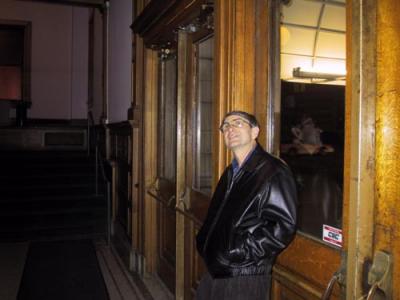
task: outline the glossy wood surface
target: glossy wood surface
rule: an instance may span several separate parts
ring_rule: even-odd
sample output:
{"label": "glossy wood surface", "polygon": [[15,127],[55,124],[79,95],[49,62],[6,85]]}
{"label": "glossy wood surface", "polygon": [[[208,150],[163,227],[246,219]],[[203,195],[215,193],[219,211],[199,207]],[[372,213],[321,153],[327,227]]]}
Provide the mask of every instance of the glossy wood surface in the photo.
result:
{"label": "glossy wood surface", "polygon": [[349,200],[345,202],[344,210],[346,223],[344,224],[346,254],[347,258],[346,268],[347,272],[346,281],[346,298],[358,298],[368,291],[363,290],[365,275],[364,262],[372,256],[375,198],[374,188],[375,184],[375,171],[373,167],[373,162],[375,155],[375,141],[374,137],[375,125],[376,62],[375,57],[375,1],[350,1],[347,8],[348,14],[347,39],[350,50],[346,52],[349,56],[347,63],[349,73],[347,80],[346,120],[351,120],[346,125],[346,136],[349,142],[345,145],[345,172],[347,176],[345,182],[345,197],[348,191]]}
{"label": "glossy wood surface", "polygon": [[400,2],[395,0],[382,0],[377,2],[377,69],[376,130],[376,177],[377,209],[375,229],[375,250],[384,250],[393,255],[393,279],[392,284],[393,290],[392,299],[400,299],[400,240],[400,203],[398,199],[400,194],[400,184],[399,180],[400,174],[400,79],[399,75],[400,67],[400,21],[399,17],[400,9]]}
{"label": "glossy wood surface", "polygon": [[[141,103],[140,97],[144,98],[143,109],[143,174],[144,186],[150,193],[145,193],[143,203],[146,240],[142,241],[147,264],[146,271],[161,273],[166,284],[171,287],[175,279],[179,279],[179,297],[183,299],[192,298],[199,279],[204,271],[204,267],[195,250],[194,237],[205,215],[208,203],[206,199],[194,191],[187,192],[186,188],[190,185],[191,168],[189,158],[193,157],[189,149],[193,132],[189,125],[192,119],[190,108],[183,105],[190,106],[193,96],[190,92],[190,82],[181,75],[178,83],[181,87],[180,122],[180,130],[187,130],[183,139],[182,133],[177,136],[182,139],[179,148],[181,161],[178,170],[180,183],[165,185],[161,180],[155,186],[157,163],[157,124],[161,117],[157,115],[157,94],[159,87],[157,80],[157,52],[147,49],[143,55],[145,71],[136,68],[137,76],[145,76],[136,93],[136,104]],[[267,102],[269,88],[268,83],[268,15],[268,1],[254,0],[220,0],[214,2],[215,22],[215,75],[214,85],[215,103],[213,109],[214,113],[211,121],[214,127],[213,144],[213,160],[214,164],[213,183],[217,181],[222,171],[230,161],[230,156],[225,149],[221,136],[218,132],[218,126],[226,112],[233,109],[242,109],[256,114],[262,124],[267,124],[266,116],[269,106]],[[316,299],[321,295],[334,272],[338,270],[341,262],[341,250],[327,245],[299,233],[291,246],[279,257],[274,274],[274,299]],[[160,4],[159,8],[170,7],[163,12],[159,11],[154,13],[154,20],[146,25],[145,13],[138,20],[133,29],[141,34],[147,46],[169,44],[160,36],[174,27],[163,26],[168,17],[172,25],[175,20],[191,20],[190,7],[186,14],[176,3],[181,1],[170,1],[161,5],[159,1],[153,1]],[[175,221],[172,215],[172,205],[168,202],[174,194],[178,200],[183,194],[190,199],[190,208],[180,204],[176,209],[176,217],[180,219],[179,225],[172,230]],[[171,247],[174,242],[180,254],[181,263],[173,268],[179,268],[179,277],[174,274],[178,269],[172,269],[175,254]],[[348,108],[346,114],[346,139],[349,139],[351,117]],[[349,169],[350,161],[346,159],[345,172],[345,181],[350,181]],[[348,188],[345,183],[345,214],[349,199]],[[151,194],[152,186],[158,189],[155,197]],[[184,68],[179,71],[191,76],[189,70]],[[266,144],[266,135],[259,138],[262,144]],[[181,51],[176,55],[184,54],[190,56],[190,51]],[[336,288],[335,295],[330,299],[337,299],[339,292]],[[172,5],[176,5],[176,13],[166,13],[174,11]],[[202,1],[193,1],[192,7]],[[174,234],[180,237],[174,241]],[[348,228],[345,220],[343,227]],[[171,37],[171,31],[165,37]],[[165,278],[170,274],[173,278]]]}

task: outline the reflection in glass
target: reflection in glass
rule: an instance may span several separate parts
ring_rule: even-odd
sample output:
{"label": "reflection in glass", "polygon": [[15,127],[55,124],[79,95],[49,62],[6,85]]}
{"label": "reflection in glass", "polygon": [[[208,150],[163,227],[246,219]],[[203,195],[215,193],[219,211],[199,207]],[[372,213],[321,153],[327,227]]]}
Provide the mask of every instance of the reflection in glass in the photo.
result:
{"label": "reflection in glass", "polygon": [[299,203],[299,230],[321,239],[323,225],[328,225],[340,229],[342,225],[343,164],[344,138],[344,86],[323,85],[286,82],[282,81],[281,123],[281,158],[289,164],[295,176],[298,191]]}
{"label": "reflection in glass", "polygon": [[177,125],[176,121],[177,105],[176,89],[177,89],[176,77],[177,69],[177,62],[175,57],[161,61],[161,75],[159,115],[160,117],[159,123],[160,145],[160,167],[159,176],[172,182],[175,182],[176,174],[176,133]]}
{"label": "reflection in glass", "polygon": [[198,43],[197,68],[197,78],[196,119],[194,126],[196,139],[194,147],[195,158],[194,179],[193,188],[207,195],[211,195],[212,167],[211,142],[212,138],[212,127],[213,77],[213,37]]}

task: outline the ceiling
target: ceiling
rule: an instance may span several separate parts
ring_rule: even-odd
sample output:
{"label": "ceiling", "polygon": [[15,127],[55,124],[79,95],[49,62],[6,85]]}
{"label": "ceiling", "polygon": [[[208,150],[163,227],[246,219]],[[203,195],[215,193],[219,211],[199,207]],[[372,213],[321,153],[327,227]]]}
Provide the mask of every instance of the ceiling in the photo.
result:
{"label": "ceiling", "polygon": [[[289,5],[283,5],[282,9],[281,24],[281,79],[290,81],[311,82],[315,82],[344,85],[346,50],[345,42],[346,40],[346,21],[345,0],[294,0],[289,2]],[[303,75],[309,75],[313,72],[314,79],[296,78],[293,74],[293,68],[299,68],[303,71],[311,72]],[[322,73],[324,74],[329,73],[326,79],[316,78]]]}

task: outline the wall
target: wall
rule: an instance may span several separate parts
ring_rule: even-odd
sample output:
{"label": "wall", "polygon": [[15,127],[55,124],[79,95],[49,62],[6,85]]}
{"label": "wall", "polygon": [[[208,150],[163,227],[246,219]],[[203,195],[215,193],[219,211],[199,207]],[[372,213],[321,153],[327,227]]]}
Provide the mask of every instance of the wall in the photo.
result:
{"label": "wall", "polygon": [[93,98],[92,110],[95,123],[99,124],[101,120],[103,112],[103,48],[103,18],[98,10],[93,10],[93,21],[94,25],[93,40]]}
{"label": "wall", "polygon": [[89,35],[88,28],[88,23],[89,13],[88,9],[73,8],[72,13],[73,22],[72,27],[72,61],[71,100],[71,114],[72,118],[85,119],[87,111],[88,87],[88,39]]}
{"label": "wall", "polygon": [[87,8],[75,7],[8,0],[1,0],[0,7],[0,20],[27,21],[31,22],[32,26],[31,51],[31,96],[32,106],[28,113],[29,118],[74,119],[86,118],[87,87],[88,25],[89,12]]}
{"label": "wall", "polygon": [[127,120],[127,111],[130,106],[132,94],[131,88],[132,84],[131,64],[132,50],[132,33],[130,27],[132,23],[132,0],[120,0],[118,1],[110,1],[109,20],[109,66],[108,115],[108,121],[111,123]]}

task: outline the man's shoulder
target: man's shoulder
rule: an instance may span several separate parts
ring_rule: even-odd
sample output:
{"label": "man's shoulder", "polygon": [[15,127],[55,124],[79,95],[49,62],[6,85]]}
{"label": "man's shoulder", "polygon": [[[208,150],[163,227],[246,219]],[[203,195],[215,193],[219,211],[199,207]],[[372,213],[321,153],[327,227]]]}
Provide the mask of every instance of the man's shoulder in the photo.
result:
{"label": "man's shoulder", "polygon": [[289,168],[285,161],[278,157],[269,153],[263,149],[262,148],[257,151],[257,155],[255,156],[255,160],[252,164],[258,169],[263,170],[267,170],[272,173],[282,172],[286,172],[289,171]]}

